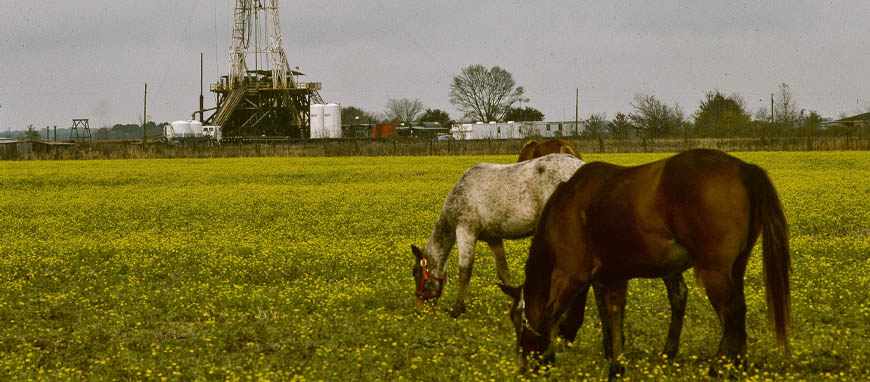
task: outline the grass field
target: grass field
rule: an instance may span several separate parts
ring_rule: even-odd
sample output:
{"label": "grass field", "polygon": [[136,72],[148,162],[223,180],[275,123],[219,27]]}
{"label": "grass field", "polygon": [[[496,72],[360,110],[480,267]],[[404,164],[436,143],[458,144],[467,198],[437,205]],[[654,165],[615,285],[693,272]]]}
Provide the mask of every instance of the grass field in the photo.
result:
{"label": "grass field", "polygon": [[[516,375],[513,331],[506,314],[508,299],[498,291],[493,261],[485,245],[479,244],[466,314],[454,320],[446,312],[455,297],[455,285],[446,286],[444,301],[420,316],[414,312],[410,244],[424,245],[448,190],[469,165],[481,161],[510,163],[515,156],[488,157],[275,158],[146,160],[0,163],[0,380],[358,380],[495,381],[544,378]],[[735,154],[768,170],[782,200],[792,232],[792,355],[783,358],[768,327],[758,245],[750,263],[746,281],[749,371],[738,378],[748,380],[870,380],[870,155],[866,152],[757,153]],[[635,280],[630,283],[626,322],[626,380],[704,380],[720,335],[715,316],[702,290],[686,272],[690,293],[680,353],[673,361],[660,359],[670,312],[663,284],[658,280]],[[599,323],[592,305],[575,344],[558,343],[551,382],[605,378]],[[521,280],[528,239],[506,244],[513,280]],[[584,155],[585,160],[604,160],[621,164],[638,164],[666,156],[662,154]],[[456,275],[455,248],[447,272]]]}

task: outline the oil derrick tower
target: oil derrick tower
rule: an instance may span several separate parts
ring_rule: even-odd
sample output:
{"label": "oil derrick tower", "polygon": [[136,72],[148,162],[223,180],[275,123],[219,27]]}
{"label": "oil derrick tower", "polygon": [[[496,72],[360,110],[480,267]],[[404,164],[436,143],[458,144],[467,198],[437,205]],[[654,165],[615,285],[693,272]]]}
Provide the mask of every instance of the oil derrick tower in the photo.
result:
{"label": "oil derrick tower", "polygon": [[279,19],[278,0],[236,0],[231,45],[229,51],[229,74],[221,77],[219,82],[210,86],[216,98],[216,111],[204,122],[209,125],[221,126],[224,138],[259,136],[280,137],[306,137],[310,124],[309,111],[311,103],[323,103],[318,91],[321,83],[312,82],[302,83],[296,80],[302,73],[290,69],[283,46]]}

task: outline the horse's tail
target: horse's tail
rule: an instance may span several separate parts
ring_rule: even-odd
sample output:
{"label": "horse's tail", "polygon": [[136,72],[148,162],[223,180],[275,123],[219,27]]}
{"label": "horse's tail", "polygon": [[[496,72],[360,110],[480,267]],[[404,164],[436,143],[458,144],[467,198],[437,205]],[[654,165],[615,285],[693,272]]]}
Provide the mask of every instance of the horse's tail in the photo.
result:
{"label": "horse's tail", "polygon": [[523,145],[517,162],[520,162],[528,160],[533,159],[534,155],[534,150],[538,144],[535,140],[531,140]]}
{"label": "horse's tail", "polygon": [[763,267],[768,308],[768,315],[775,325],[777,341],[781,349],[788,353],[788,334],[790,319],[790,295],[789,274],[791,270],[789,243],[789,231],[785,216],[777,193],[765,171],[759,167],[751,164],[743,163],[741,169],[743,180],[748,192],[750,203],[751,224],[753,233],[762,230],[763,244]]}

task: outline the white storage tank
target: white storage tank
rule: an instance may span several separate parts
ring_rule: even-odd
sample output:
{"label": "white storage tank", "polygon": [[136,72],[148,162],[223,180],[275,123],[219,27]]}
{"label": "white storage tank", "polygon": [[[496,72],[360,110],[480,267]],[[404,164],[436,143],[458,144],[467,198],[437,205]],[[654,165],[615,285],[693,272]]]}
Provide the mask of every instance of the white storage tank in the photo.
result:
{"label": "white storage tank", "polygon": [[190,121],[179,120],[171,123],[171,128],[173,133],[173,137],[184,137],[189,135],[191,131],[190,128]]}
{"label": "white storage tank", "polygon": [[203,124],[200,122],[195,120],[191,120],[189,124],[190,133],[192,137],[201,137],[203,134]]}
{"label": "white storage tank", "polygon": [[325,138],[324,127],[324,104],[310,104],[310,138]]}
{"label": "white storage tank", "polygon": [[327,137],[332,138],[341,138],[342,134],[341,125],[341,118],[340,105],[335,103],[330,103],[325,105],[324,110],[324,130]]}

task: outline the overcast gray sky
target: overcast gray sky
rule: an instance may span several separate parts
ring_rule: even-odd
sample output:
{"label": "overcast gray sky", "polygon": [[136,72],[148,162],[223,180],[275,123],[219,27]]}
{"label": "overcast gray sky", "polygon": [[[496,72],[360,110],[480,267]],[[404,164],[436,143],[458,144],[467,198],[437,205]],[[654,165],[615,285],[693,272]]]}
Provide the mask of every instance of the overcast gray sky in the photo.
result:
{"label": "overcast gray sky", "polygon": [[[308,76],[303,80],[323,82],[323,99],[380,113],[389,98],[419,98],[427,107],[444,109],[456,120],[462,115],[448,102],[449,84],[462,67],[472,64],[498,65],[508,70],[547,120],[574,119],[575,88],[579,88],[581,118],[593,113],[629,112],[634,93],[652,94],[666,102],[680,104],[687,115],[695,111],[705,92],[712,90],[741,94],[752,112],[767,104],[781,82],[788,83],[801,109],[816,110],[828,118],[855,111],[870,100],[870,1],[555,1],[432,1],[382,0],[340,1],[286,0],[279,3],[284,45],[291,66],[299,66]],[[148,115],[157,122],[185,119],[198,107],[200,51],[205,54],[206,105],[215,104],[207,85],[226,73],[232,18],[233,0],[135,0],[89,1],[1,0],[0,15],[0,130],[21,130],[27,125],[69,127],[72,118],[90,118],[92,127],[139,121],[144,83],[149,83]]]}

